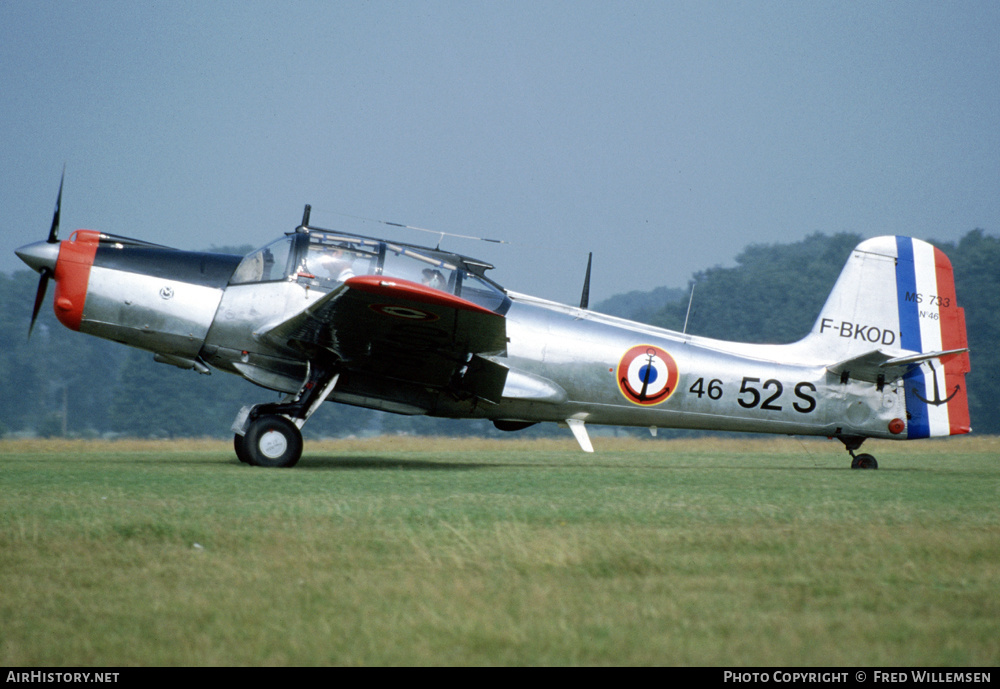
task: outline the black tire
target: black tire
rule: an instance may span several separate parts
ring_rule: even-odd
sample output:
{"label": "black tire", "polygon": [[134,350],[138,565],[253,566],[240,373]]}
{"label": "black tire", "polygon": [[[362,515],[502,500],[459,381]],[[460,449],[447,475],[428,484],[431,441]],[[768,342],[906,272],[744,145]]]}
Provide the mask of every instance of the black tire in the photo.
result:
{"label": "black tire", "polygon": [[851,469],[877,469],[878,465],[875,457],[869,454],[859,454],[852,459]]}
{"label": "black tire", "polygon": [[245,435],[236,434],[234,437],[234,449],[240,463],[251,464],[249,455],[247,454]]}
{"label": "black tire", "polygon": [[[258,418],[251,422],[243,439],[243,449],[248,459],[248,463],[255,466],[282,468],[293,467],[300,459],[303,446],[301,433],[296,425],[283,416],[267,415]],[[238,440],[234,444],[238,447]]]}

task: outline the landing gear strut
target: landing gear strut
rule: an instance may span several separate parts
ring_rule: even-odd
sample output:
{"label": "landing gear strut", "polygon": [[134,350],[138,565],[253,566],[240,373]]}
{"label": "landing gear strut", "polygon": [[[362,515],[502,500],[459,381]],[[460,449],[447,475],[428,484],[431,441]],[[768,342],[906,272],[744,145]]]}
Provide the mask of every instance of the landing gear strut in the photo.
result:
{"label": "landing gear strut", "polygon": [[865,438],[854,436],[837,436],[844,444],[852,458],[851,469],[878,469],[878,463],[873,455],[865,453],[855,455],[855,450],[859,449]]}
{"label": "landing gear strut", "polygon": [[235,453],[241,462],[256,466],[285,468],[294,466],[300,459],[303,447],[301,428],[333,390],[340,374],[320,369],[315,371],[310,369],[305,382],[296,394],[280,403],[260,404],[242,408],[233,424]]}

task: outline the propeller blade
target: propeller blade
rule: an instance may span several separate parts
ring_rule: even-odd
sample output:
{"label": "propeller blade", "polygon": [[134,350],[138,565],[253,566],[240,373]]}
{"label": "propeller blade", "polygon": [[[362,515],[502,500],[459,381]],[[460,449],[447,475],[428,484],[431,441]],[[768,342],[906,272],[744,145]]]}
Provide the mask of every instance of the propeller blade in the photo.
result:
{"label": "propeller blade", "polygon": [[60,218],[61,199],[63,188],[63,183],[65,175],[65,166],[61,177],[59,189],[51,227],[47,241],[49,244],[58,242],[58,233]]}
{"label": "propeller blade", "polygon": [[49,280],[54,277],[55,265],[58,259],[59,246],[46,246],[58,244],[58,237],[61,209],[61,201],[65,176],[65,164],[62,173],[51,227],[46,243],[39,242],[22,247],[16,251],[17,255],[31,267],[40,273],[40,278],[33,307],[28,336],[30,338],[46,294]]}
{"label": "propeller blade", "polygon": [[41,269],[41,276],[36,294],[31,320],[29,328],[28,336],[29,340],[46,294],[48,282],[53,273],[49,268],[45,267]]}

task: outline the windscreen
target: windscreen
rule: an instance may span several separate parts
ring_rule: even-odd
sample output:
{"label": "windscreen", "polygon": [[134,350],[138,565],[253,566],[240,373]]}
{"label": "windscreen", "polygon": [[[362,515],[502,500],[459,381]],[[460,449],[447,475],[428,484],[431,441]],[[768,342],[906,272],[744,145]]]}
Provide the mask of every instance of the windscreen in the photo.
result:
{"label": "windscreen", "polygon": [[286,279],[289,272],[292,255],[293,237],[286,236],[267,245],[245,256],[230,279],[230,284],[238,284],[258,282],[277,281]]}

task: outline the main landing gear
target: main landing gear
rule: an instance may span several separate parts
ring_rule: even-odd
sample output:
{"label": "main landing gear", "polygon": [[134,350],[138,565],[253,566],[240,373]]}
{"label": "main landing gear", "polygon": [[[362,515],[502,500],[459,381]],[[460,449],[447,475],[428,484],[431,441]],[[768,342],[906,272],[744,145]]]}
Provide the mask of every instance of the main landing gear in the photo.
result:
{"label": "main landing gear", "polygon": [[298,392],[281,403],[261,404],[245,407],[241,410],[233,424],[235,453],[241,462],[256,466],[282,468],[294,466],[301,457],[303,446],[301,428],[332,391],[340,375],[322,370],[310,371],[305,382]]}
{"label": "main landing gear", "polygon": [[256,466],[275,467],[290,467],[295,465],[301,456],[303,445],[301,432],[297,426],[285,416],[270,413],[250,421],[244,435],[235,434],[234,439],[234,448],[237,456],[242,462]]}
{"label": "main landing gear", "polygon": [[865,453],[855,455],[855,450],[859,449],[865,438],[854,436],[837,436],[844,444],[852,458],[851,469],[878,469],[878,463],[873,455]]}

